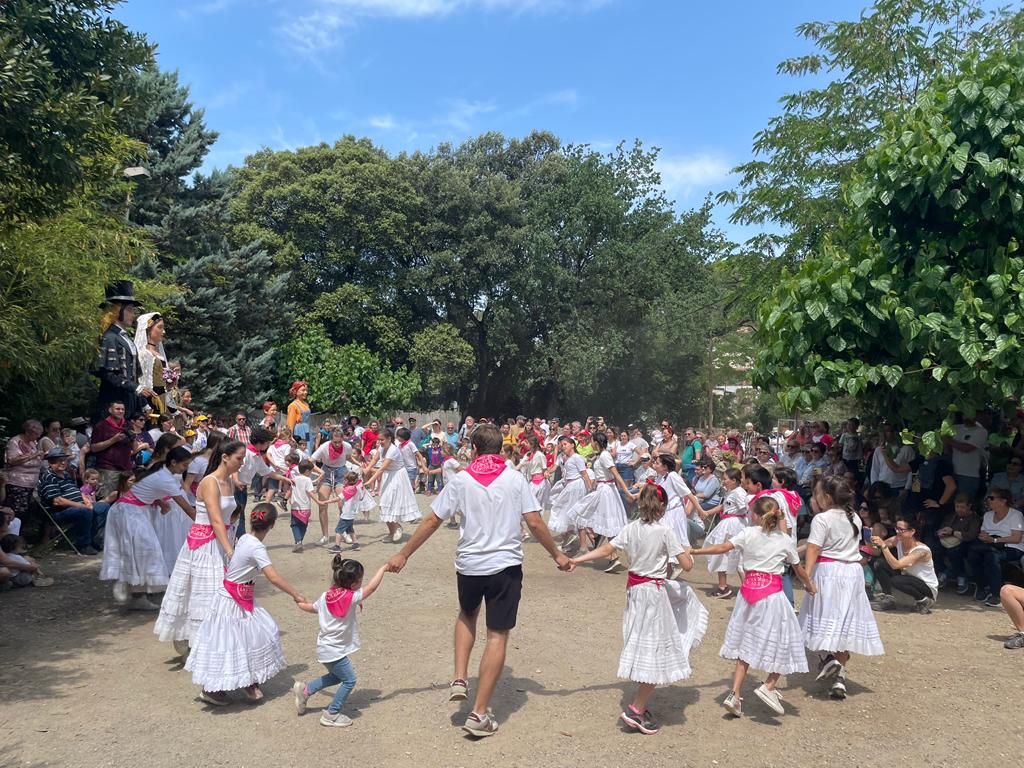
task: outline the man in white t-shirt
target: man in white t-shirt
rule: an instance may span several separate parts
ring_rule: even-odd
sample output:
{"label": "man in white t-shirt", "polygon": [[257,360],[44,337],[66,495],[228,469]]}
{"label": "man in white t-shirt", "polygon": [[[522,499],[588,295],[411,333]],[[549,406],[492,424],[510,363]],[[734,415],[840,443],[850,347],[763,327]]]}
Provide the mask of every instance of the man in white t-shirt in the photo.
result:
{"label": "man in white t-shirt", "polygon": [[946,437],[945,442],[952,448],[951,457],[958,492],[968,494],[972,499],[977,496],[981,485],[982,465],[985,460],[988,443],[988,431],[971,416],[964,415],[962,423],[954,426],[954,434],[952,438]]}
{"label": "man in white t-shirt", "polygon": [[509,469],[501,458],[502,434],[494,424],[479,424],[472,433],[472,461],[466,469],[454,475],[432,504],[432,510],[400,552],[387,561],[387,570],[396,574],[404,568],[409,557],[453,514],[461,515],[460,532],[455,561],[460,608],[455,630],[455,678],[450,686],[450,701],[467,699],[468,668],[481,602],[485,605],[487,632],[486,648],[480,662],[478,689],[474,706],[463,729],[479,738],[497,732],[498,724],[487,708],[504,664],[509,633],[515,625],[521,592],[523,555],[521,527],[524,522],[534,537],[547,551],[562,571],[572,570],[571,560],[559,550],[541,516],[539,507],[528,482],[520,473]]}

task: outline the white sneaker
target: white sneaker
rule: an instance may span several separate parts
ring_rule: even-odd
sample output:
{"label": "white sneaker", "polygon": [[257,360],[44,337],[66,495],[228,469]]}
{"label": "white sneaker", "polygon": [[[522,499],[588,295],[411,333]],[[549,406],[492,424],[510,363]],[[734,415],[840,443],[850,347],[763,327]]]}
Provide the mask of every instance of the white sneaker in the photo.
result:
{"label": "white sneaker", "polygon": [[344,533],[342,537],[343,538],[343,542],[347,544],[353,544],[353,539],[350,533]]}
{"label": "white sneaker", "polygon": [[321,716],[319,721],[321,725],[332,727],[344,727],[352,725],[352,719],[341,713],[332,714],[325,710]]}
{"label": "white sneaker", "polygon": [[326,545],[328,542],[328,538],[327,536],[323,536],[317,541],[317,545]]}
{"label": "white sneaker", "polygon": [[609,565],[609,566],[604,569],[604,573],[614,574],[620,572],[622,566],[621,562],[617,559],[613,559]]}
{"label": "white sneaker", "polygon": [[298,715],[302,715],[306,713],[308,697],[305,692],[305,684],[301,682],[295,682],[293,686],[293,691],[294,699]]}
{"label": "white sneaker", "polygon": [[842,664],[830,654],[826,659],[822,661],[815,681],[819,681],[839,674],[842,669]]}
{"label": "white sneaker", "polygon": [[303,542],[299,542],[294,545],[292,552],[295,553],[302,553],[303,551]]}
{"label": "white sneaker", "polygon": [[401,541],[403,534],[403,530],[401,527],[397,527],[391,536],[391,542],[397,543]]}
{"label": "white sneaker", "polygon": [[731,690],[727,695],[723,702],[723,706],[728,712],[736,717],[742,717],[742,699]]}
{"label": "white sneaker", "polygon": [[120,604],[127,604],[130,599],[131,595],[128,584],[126,582],[116,581],[113,586],[113,596],[115,601]]}
{"label": "white sneaker", "polygon": [[832,685],[830,692],[830,696],[835,699],[845,699],[847,695],[847,692],[845,684],[845,676],[843,671],[840,671]]}
{"label": "white sneaker", "polygon": [[755,690],[755,694],[771,709],[778,715],[786,714],[782,704],[782,696],[776,691],[768,688],[763,683]]}

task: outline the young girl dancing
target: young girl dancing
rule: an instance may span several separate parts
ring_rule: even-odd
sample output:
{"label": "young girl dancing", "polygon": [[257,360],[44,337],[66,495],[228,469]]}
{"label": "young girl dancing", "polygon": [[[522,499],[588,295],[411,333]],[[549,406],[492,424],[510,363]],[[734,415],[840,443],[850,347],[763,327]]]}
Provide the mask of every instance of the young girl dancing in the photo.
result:
{"label": "young girl dancing", "polygon": [[174,565],[154,629],[161,642],[172,641],[175,651],[182,657],[188,654],[190,641],[209,612],[218,588],[224,577],[224,563],[233,553],[233,525],[229,528],[231,512],[237,507],[231,477],[241,468],[247,446],[239,441],[222,442],[218,439],[205,476],[197,487],[196,517]]}
{"label": "young girl dancing", "polygon": [[306,713],[308,698],[322,689],[335,685],[339,687],[332,700],[320,717],[319,724],[330,727],[344,727],[352,724],[352,720],[340,711],[356,684],[356,675],[348,656],[361,648],[356,609],[378,589],[385,572],[385,567],[381,567],[367,583],[363,585],[364,568],[358,561],[335,555],[332,564],[332,585],[314,604],[300,603],[301,610],[318,615],[320,628],[317,640],[317,660],[327,668],[327,673],[308,683],[296,682],[292,688],[298,715]]}
{"label": "young girl dancing", "polygon": [[783,514],[777,502],[769,497],[760,497],[752,509],[756,524],[745,528],[725,542],[691,550],[691,555],[723,555],[735,550],[742,553],[745,572],[743,584],[738,595],[720,652],[723,658],[736,660],[733,684],[723,703],[727,711],[739,718],[742,713],[741,687],[750,666],[767,671],[769,676],[754,692],[776,714],[784,714],[781,696],[775,688],[781,675],[808,671],[801,630],[793,608],[783,593],[781,575],[787,564],[791,564],[810,595],[814,595],[814,586],[799,563],[799,557],[791,537],[780,528]]}
{"label": "young girl dancing", "polygon": [[844,478],[828,477],[821,480],[814,489],[814,504],[820,512],[813,517],[806,547],[806,570],[813,578],[818,594],[810,593],[801,606],[799,621],[807,649],[827,653],[821,662],[817,680],[834,677],[830,693],[833,698],[842,699],[846,697],[845,674],[851,651],[864,655],[883,655],[884,649],[865,589],[863,573],[860,563],[861,521],[852,509],[854,493]]}
{"label": "young girl dancing", "polygon": [[569,533],[575,528],[568,511],[593,488],[593,484],[587,472],[585,461],[576,451],[575,443],[570,436],[562,436],[558,442],[559,456],[554,466],[547,471],[552,475],[557,467],[561,469],[561,478],[551,489],[551,511],[548,523],[549,530],[553,536],[562,535],[562,550],[568,549],[574,544],[575,534]]}
{"label": "young girl dancing", "polygon": [[[594,534],[613,539],[627,525],[626,510],[618,490],[620,489],[631,502],[636,499],[623,480],[607,447],[608,436],[602,432],[596,432],[592,439],[596,449],[600,452],[593,464],[595,491],[586,495],[571,508],[568,513],[570,519],[580,531],[582,549],[589,549],[589,535]],[[614,557],[604,571],[614,573],[620,569],[620,562]]]}
{"label": "young girl dancing", "polygon": [[[706,537],[704,548],[724,543],[730,540],[747,527],[748,505],[748,495],[741,485],[742,475],[740,470],[732,468],[726,470],[722,483],[726,491],[722,504],[711,510],[709,514],[720,512],[719,522]],[[740,549],[734,549],[725,554],[713,555],[708,559],[708,571],[717,574],[718,582],[718,590],[711,596],[723,599],[731,597],[733,593],[728,584],[728,574],[741,572],[741,564]]]}
{"label": "young girl dancing", "polygon": [[613,555],[617,551],[624,552],[630,563],[627,585],[627,599],[623,619],[623,649],[620,655],[618,676],[638,683],[635,699],[619,717],[627,726],[648,735],[658,734],[660,727],[646,705],[656,686],[690,677],[689,651],[702,640],[707,627],[707,613],[689,586],[678,582],[667,581],[669,561],[676,561],[684,571],[691,571],[693,562],[671,528],[660,523],[666,512],[669,497],[664,489],[655,485],[646,485],[640,492],[638,506],[639,518],[627,524],[615,538],[588,553],[572,559],[573,565]]}
{"label": "young girl dancing", "polygon": [[[380,436],[382,462],[365,483],[371,489],[377,481],[381,480],[380,507],[380,520],[386,524],[390,541],[397,543],[401,541],[403,533],[402,522],[417,522],[422,518],[413,490],[409,475],[406,471],[406,464],[401,451],[395,443],[395,431],[385,427]],[[403,428],[404,439],[408,441],[408,431]]]}
{"label": "young girl dancing", "polygon": [[186,670],[192,672],[193,682],[202,686],[200,701],[222,707],[231,703],[226,691],[244,689],[247,701],[256,702],[264,698],[260,686],[286,666],[278,628],[268,612],[254,602],[254,579],[260,571],[277,588],[287,593],[297,604],[309,602],[273,568],[264,540],[276,522],[277,512],[274,504],[262,502],[254,506],[250,520],[252,534],[243,534],[235,544],[234,551],[209,612],[192,639],[192,650],[185,665]]}
{"label": "young girl dancing", "polygon": [[337,553],[341,551],[341,543],[352,544],[352,549],[358,549],[354,524],[357,513],[362,512],[366,513],[374,508],[375,503],[370,495],[364,489],[359,475],[354,472],[350,472],[345,475],[344,481],[345,485],[341,488],[341,504],[339,514],[339,520],[335,530],[335,544],[331,551]]}

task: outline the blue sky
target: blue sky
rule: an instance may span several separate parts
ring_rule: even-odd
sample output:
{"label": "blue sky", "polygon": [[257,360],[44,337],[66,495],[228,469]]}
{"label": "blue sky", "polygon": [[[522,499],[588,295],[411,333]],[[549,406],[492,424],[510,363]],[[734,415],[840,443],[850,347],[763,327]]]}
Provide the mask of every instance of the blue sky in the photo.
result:
{"label": "blue sky", "polygon": [[[796,25],[808,20],[855,18],[868,1],[831,0],[827,4],[805,0],[688,2],[677,0],[181,0],[127,0],[114,15],[157,44],[160,67],[177,70],[220,138],[206,166],[237,165],[259,148],[290,149],[351,134],[369,137],[392,152],[426,148],[493,130],[515,137],[536,128],[554,131],[566,143],[588,143],[602,151],[634,138],[661,149],[660,167],[666,191],[680,209],[698,205],[705,194],[729,188],[736,182],[729,169],[750,157],[753,137],[779,109],[778,97],[808,83],[775,75],[778,61],[810,50],[795,34]],[[730,236],[741,240],[753,232],[727,224],[727,211],[716,211],[716,221]]]}

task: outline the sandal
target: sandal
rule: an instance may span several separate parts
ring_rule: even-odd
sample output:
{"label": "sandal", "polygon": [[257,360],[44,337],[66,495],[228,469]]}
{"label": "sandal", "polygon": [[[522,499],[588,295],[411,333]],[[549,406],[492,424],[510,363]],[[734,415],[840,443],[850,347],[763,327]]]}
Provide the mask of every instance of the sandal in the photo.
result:
{"label": "sandal", "polygon": [[727,587],[723,589],[719,589],[712,593],[712,597],[722,599],[730,598],[733,594],[732,590]]}
{"label": "sandal", "polygon": [[248,702],[259,702],[265,697],[261,690],[259,684],[254,684],[243,689]]}

